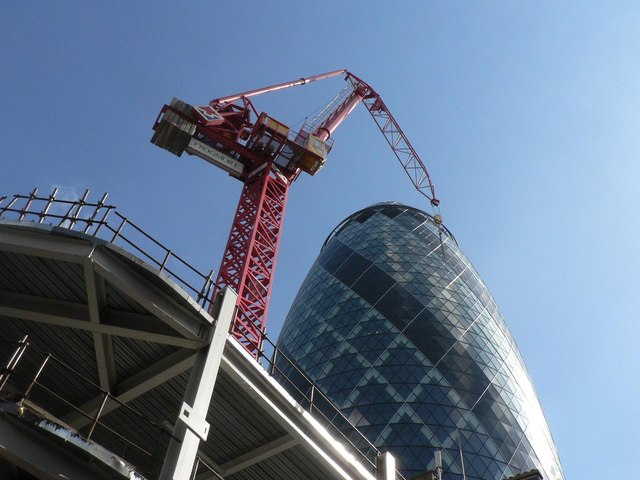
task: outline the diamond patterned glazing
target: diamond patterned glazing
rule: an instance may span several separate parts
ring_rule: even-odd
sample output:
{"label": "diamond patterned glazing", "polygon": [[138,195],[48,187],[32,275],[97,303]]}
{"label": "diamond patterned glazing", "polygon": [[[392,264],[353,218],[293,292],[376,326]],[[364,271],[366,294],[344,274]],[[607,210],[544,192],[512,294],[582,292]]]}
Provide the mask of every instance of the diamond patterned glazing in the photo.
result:
{"label": "diamond patterned glazing", "polygon": [[407,479],[433,467],[434,449],[442,449],[446,480],[476,480],[501,479],[537,467],[547,480],[563,480],[562,470],[549,429],[519,351],[490,293],[449,232],[440,232],[428,214],[393,202],[371,206],[347,218],[330,236],[303,283],[287,317],[278,343],[283,352],[296,362],[373,444],[383,451],[390,450],[396,457],[399,468]]}

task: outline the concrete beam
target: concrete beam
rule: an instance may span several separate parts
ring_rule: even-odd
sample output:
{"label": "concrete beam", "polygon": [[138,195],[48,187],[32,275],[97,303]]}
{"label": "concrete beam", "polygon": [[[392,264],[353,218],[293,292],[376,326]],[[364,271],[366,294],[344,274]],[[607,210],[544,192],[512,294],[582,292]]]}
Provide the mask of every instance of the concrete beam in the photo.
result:
{"label": "concrete beam", "polygon": [[[111,336],[93,332],[93,336],[97,367],[100,387],[104,390],[111,393],[116,381],[116,370],[112,340]],[[92,263],[89,259],[84,259],[83,266],[87,294],[90,322],[96,324],[101,324],[101,313],[105,307],[106,303],[106,294],[104,280],[95,274]]]}
{"label": "concrete beam", "polygon": [[90,307],[84,304],[51,299],[29,295],[0,291],[0,316],[5,316],[81,330],[99,334],[121,336],[136,339],[194,349],[200,347],[204,344],[204,340],[187,339],[170,335],[174,331],[169,329],[155,317],[151,316],[118,311],[105,311],[102,316],[104,322],[96,323],[91,321]]}
{"label": "concrete beam", "polygon": [[87,240],[57,236],[50,234],[43,235],[42,230],[48,228],[39,224],[38,231],[32,227],[7,225],[3,223],[0,229],[0,250],[39,257],[76,263],[81,263],[83,259],[90,255],[95,247]]}
{"label": "concrete beam", "polygon": [[223,472],[223,476],[231,475],[289,449],[299,445],[300,440],[288,434],[277,439],[267,443],[257,448],[223,464],[219,466]]}
{"label": "concrete beam", "polygon": [[95,271],[108,282],[128,297],[134,300],[185,338],[200,339],[203,331],[208,330],[207,319],[203,317],[195,318],[194,314],[172,300],[162,291],[138,273],[134,271],[114,254],[103,248],[95,250],[91,255]]}
{"label": "concrete beam", "polygon": [[[360,464],[354,461],[352,456],[340,442],[332,437],[309,413],[305,411],[258,365],[254,365],[255,361],[246,361],[249,354],[238,344],[234,342],[234,348],[229,348],[223,359],[221,367],[246,394],[265,412],[293,437],[300,442],[309,453],[322,463],[333,470],[338,478],[349,479],[359,478],[373,480],[373,476]],[[274,395],[273,389],[277,391]]]}
{"label": "concrete beam", "polygon": [[[197,353],[191,350],[182,349],[178,351],[123,381],[114,388],[115,398],[122,403],[127,403],[187,370],[193,366]],[[77,429],[81,428],[92,421],[76,411],[72,411],[60,420]],[[97,412],[103,399],[103,395],[98,395],[78,408],[92,417]],[[103,415],[120,407],[119,403],[112,401],[106,404],[103,410]]]}
{"label": "concrete beam", "polygon": [[107,480],[113,478],[120,473],[105,469],[101,469],[84,458],[76,454],[62,442],[56,442],[48,436],[46,432],[42,432],[32,425],[27,425],[8,414],[0,415],[0,456],[39,480],[58,480],[62,479],[87,480]]}

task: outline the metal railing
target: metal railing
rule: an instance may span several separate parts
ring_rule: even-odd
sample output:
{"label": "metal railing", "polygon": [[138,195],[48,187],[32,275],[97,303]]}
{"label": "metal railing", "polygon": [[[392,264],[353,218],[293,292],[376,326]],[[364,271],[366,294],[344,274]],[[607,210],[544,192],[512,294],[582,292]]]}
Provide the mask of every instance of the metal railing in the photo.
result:
{"label": "metal railing", "polygon": [[0,219],[23,221],[32,221],[36,223],[53,225],[96,237],[140,255],[159,271],[164,273],[195,297],[198,303],[208,310],[211,304],[211,295],[214,287],[213,270],[206,274],[201,272],[117,211],[115,206],[106,204],[107,192],[96,202],[89,202],[88,198],[90,190],[86,190],[80,199],[72,200],[58,198],[59,191],[56,187],[47,197],[39,196],[36,187],[29,195],[15,195],[10,199],[6,196],[0,196]]}
{"label": "metal railing", "polygon": [[21,340],[17,342],[13,342],[2,340],[2,344],[3,343],[11,345],[16,345],[17,347],[13,354],[8,360],[6,365],[2,371],[0,371],[0,393],[7,383],[12,373],[13,373],[26,349],[29,345],[28,339],[28,335],[25,335]]}
{"label": "metal railing", "polygon": [[[7,363],[12,367],[5,369],[6,375],[0,385],[0,395],[6,385],[10,375],[16,371],[21,358],[30,356],[30,364],[22,367],[21,378],[10,383],[14,401],[24,409],[28,409],[34,405],[49,411],[54,415],[61,412],[68,414],[73,411],[86,420],[84,426],[78,428],[77,433],[87,440],[92,439],[122,458],[134,460],[141,473],[156,475],[164,454],[164,450],[171,439],[181,442],[164,425],[161,420],[154,419],[118,399],[61,359],[50,352],[42,350],[28,341],[27,335],[20,342],[2,342],[6,344],[17,344],[18,348]],[[85,389],[95,393],[101,400],[95,411],[88,412],[72,400],[73,390],[69,388],[70,384],[80,385]],[[119,423],[111,423],[105,416],[117,409],[119,419]],[[117,408],[109,408],[109,403],[117,403]],[[27,371],[35,367],[35,373],[29,375]],[[29,355],[23,355],[28,347]],[[59,382],[62,377],[65,381]]]}
{"label": "metal railing", "polygon": [[[263,333],[260,348],[257,352],[249,352],[269,373],[275,379],[289,392],[300,405],[312,414],[335,436],[344,440],[353,453],[360,454],[375,470],[377,458],[381,453],[377,448],[342,412],[312,379],[269,338],[266,333]],[[239,341],[238,336],[243,333],[234,329],[234,334]],[[404,480],[403,476],[397,471],[397,479]]]}
{"label": "metal railing", "polygon": [[368,440],[351,422],[307,374],[264,334],[262,346],[259,357],[259,361],[262,365],[296,400],[304,408],[312,414],[335,436],[344,440],[349,448],[355,453],[359,453],[372,467],[376,467],[376,459],[380,452],[375,445]]}
{"label": "metal railing", "polygon": [[[342,412],[335,404],[309,376],[291,359],[265,335],[260,357],[260,362],[279,383],[305,408],[319,420],[338,438],[344,439],[347,443],[347,447],[358,453],[376,470],[377,466],[377,459],[382,453]],[[396,470],[396,479],[405,480],[404,476]]]}
{"label": "metal railing", "polygon": [[193,470],[191,475],[190,480],[195,480],[203,475],[210,477],[213,475],[214,478],[220,480],[225,480],[213,467],[209,465],[207,461],[202,458],[201,456],[197,456]]}

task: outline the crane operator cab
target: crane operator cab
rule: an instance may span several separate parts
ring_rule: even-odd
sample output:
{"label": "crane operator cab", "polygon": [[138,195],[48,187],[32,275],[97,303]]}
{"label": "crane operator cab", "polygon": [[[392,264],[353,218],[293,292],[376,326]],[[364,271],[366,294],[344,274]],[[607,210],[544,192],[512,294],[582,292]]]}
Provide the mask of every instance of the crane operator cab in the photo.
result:
{"label": "crane operator cab", "polygon": [[296,134],[289,127],[262,112],[254,126],[246,146],[252,150],[264,154],[269,158],[273,158],[276,165],[289,172],[294,172],[299,169],[311,175],[316,174],[325,163],[331,146],[326,143],[311,133],[303,129]]}

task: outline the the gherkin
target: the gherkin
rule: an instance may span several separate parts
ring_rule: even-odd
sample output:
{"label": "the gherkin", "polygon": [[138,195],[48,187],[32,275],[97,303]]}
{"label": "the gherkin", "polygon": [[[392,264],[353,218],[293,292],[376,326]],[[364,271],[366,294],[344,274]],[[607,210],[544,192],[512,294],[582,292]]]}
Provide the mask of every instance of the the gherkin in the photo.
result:
{"label": "the gherkin", "polygon": [[434,449],[443,449],[444,479],[495,480],[537,468],[547,480],[564,479],[556,449],[538,399],[517,347],[487,287],[446,229],[438,227],[427,213],[395,203],[373,205],[348,217],[331,233],[301,287],[284,324],[278,345],[329,397],[374,445],[395,455],[400,470],[408,479],[434,467]]}

